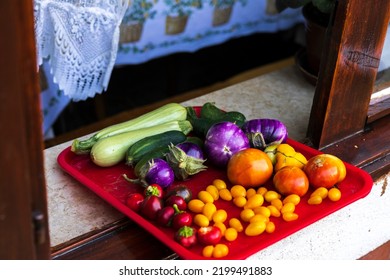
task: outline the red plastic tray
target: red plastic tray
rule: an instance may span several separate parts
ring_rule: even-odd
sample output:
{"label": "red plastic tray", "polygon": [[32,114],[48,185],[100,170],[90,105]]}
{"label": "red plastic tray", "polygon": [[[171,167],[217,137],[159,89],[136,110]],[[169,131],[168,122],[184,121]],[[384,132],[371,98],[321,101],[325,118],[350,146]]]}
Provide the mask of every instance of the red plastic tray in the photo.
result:
{"label": "red plastic tray", "polygon": [[[61,168],[118,210],[133,220],[178,254],[182,259],[202,259],[202,245],[197,245],[188,249],[183,247],[173,240],[174,233],[172,229],[158,226],[152,221],[147,220],[128,208],[125,204],[125,199],[130,193],[142,191],[141,187],[131,184],[123,179],[122,174],[126,174],[130,177],[134,177],[133,170],[123,163],[107,168],[99,167],[91,161],[89,155],[75,155],[68,147],[59,154],[58,161]],[[299,216],[298,220],[291,222],[286,222],[279,218],[271,218],[277,227],[273,234],[264,233],[255,237],[247,237],[242,232],[234,242],[223,241],[229,246],[229,253],[226,259],[244,259],[253,254],[305,227],[357,200],[366,196],[371,190],[373,182],[368,173],[345,162],[347,170],[347,175],[345,179],[339,186],[343,196],[337,203],[325,199],[321,205],[308,205],[307,201],[310,191],[302,198],[295,211]],[[216,177],[228,181],[224,170],[209,166],[208,170],[197,174],[184,182],[175,182],[174,185],[183,183],[192,189],[194,197],[201,190],[206,188]],[[229,202],[220,199],[215,202],[218,209],[222,208],[228,211],[228,219],[239,216],[240,209]],[[320,152],[293,140],[288,139],[287,143],[291,145],[298,151],[302,153],[308,158],[320,153]],[[265,185],[269,189],[274,189],[271,182]]]}

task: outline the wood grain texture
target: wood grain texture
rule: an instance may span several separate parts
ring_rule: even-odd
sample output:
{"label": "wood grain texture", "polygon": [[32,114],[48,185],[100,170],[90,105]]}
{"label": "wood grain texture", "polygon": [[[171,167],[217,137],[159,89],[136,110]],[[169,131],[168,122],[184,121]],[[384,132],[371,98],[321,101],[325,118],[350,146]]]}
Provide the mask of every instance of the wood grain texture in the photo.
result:
{"label": "wood grain texture", "polygon": [[[2,14],[0,18],[0,37],[5,38],[0,45],[0,128],[3,134],[0,138],[0,145],[3,151],[0,155],[0,249],[0,259],[45,259],[50,257],[47,218],[46,192],[43,163],[43,143],[41,126],[42,120],[40,108],[40,93],[35,54],[35,40],[34,35],[32,1],[26,0],[6,0],[0,2],[0,10]],[[41,220],[34,223],[32,218],[34,214],[39,214]],[[40,236],[37,240],[35,233],[38,225],[40,229]]]}
{"label": "wood grain texture", "polygon": [[[358,132],[363,131],[366,123],[368,109],[375,80],[390,15],[390,2],[386,0],[365,1],[357,0],[355,1],[339,1],[327,33],[326,47],[321,60],[322,62],[312,108],[308,131],[308,135],[314,146],[320,148],[324,147]],[[372,13],[373,10],[377,11],[373,17]]]}

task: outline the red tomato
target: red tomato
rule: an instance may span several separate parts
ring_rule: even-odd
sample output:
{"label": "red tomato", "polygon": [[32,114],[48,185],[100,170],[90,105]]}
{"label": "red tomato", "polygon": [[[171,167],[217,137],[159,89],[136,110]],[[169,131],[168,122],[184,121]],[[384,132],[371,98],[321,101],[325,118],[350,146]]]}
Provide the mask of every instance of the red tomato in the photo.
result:
{"label": "red tomato", "polygon": [[232,184],[236,184],[244,186],[246,188],[257,187],[263,184],[270,179],[273,173],[273,166],[271,161],[267,154],[262,151],[258,149],[252,148],[247,148],[236,153],[232,155],[228,163],[227,168],[227,175],[229,180]]}
{"label": "red tomato", "polygon": [[335,156],[328,154],[321,154],[313,157],[309,159],[303,170],[308,177],[310,185],[316,188],[322,187],[329,188],[340,182],[345,179],[346,173],[346,168],[344,164],[340,159]]}
{"label": "red tomato", "polygon": [[308,178],[304,172],[299,167],[293,166],[287,166],[277,171],[273,178],[273,182],[276,189],[280,194],[285,195],[295,194],[301,197],[305,195],[309,188],[309,182]]}

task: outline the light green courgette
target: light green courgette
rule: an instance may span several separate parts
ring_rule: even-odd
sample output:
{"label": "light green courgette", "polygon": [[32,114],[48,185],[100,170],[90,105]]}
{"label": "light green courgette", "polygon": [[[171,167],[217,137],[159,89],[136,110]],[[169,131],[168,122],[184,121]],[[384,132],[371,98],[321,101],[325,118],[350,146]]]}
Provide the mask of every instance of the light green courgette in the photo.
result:
{"label": "light green courgette", "polygon": [[153,126],[130,131],[107,137],[101,139],[93,145],[90,154],[92,161],[99,166],[106,167],[112,166],[120,162],[125,159],[126,153],[130,146],[143,138],[169,131],[175,130],[183,132],[186,135],[193,130],[190,122],[186,120],[181,120],[179,121],[172,121]]}
{"label": "light green courgette", "polygon": [[94,144],[98,142],[101,139],[126,132],[143,128],[157,125],[162,124],[166,122],[173,121],[186,120],[187,115],[187,111],[185,107],[177,103],[169,103],[149,112],[131,120],[106,127],[90,137],[84,140],[75,139],[72,144],[71,149],[74,153],[78,154],[82,154],[89,153]]}

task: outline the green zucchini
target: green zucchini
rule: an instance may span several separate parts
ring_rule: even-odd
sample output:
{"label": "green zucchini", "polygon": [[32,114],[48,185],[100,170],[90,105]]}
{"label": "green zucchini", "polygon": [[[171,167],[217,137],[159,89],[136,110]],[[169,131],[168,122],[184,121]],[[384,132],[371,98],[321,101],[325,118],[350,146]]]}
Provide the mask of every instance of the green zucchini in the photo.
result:
{"label": "green zucchini", "polygon": [[200,114],[200,118],[204,118],[214,120],[221,118],[225,115],[226,112],[216,106],[215,103],[211,102],[207,102],[202,106]]}
{"label": "green zucchini", "polygon": [[187,120],[189,120],[193,127],[193,133],[197,136],[203,138],[204,138],[208,130],[214,123],[214,121],[210,119],[204,118],[200,118],[197,116],[195,111],[193,107],[187,107]]}
{"label": "green zucchini", "polygon": [[169,103],[158,108],[154,110],[144,114],[136,118],[120,123],[106,127],[90,137],[84,140],[75,139],[70,147],[72,151],[78,154],[82,154],[89,153],[94,144],[98,142],[101,139],[126,132],[152,126],[158,125],[166,122],[173,121],[186,120],[187,115],[187,111],[185,107],[177,103]]}
{"label": "green zucchini", "polygon": [[188,138],[186,136],[183,132],[172,130],[174,131],[169,131],[143,138],[132,145],[128,150],[126,154],[126,164],[132,166],[138,162],[145,154],[157,148],[164,147],[168,147],[171,143],[175,145],[184,141]]}
{"label": "green zucchini", "polygon": [[217,107],[214,103],[210,102],[207,102],[202,106],[200,116],[201,119],[208,119],[215,123],[217,122],[224,121],[228,121],[236,123],[237,125],[241,127],[244,123],[246,120],[245,116],[240,112],[236,111],[225,111]]}
{"label": "green zucchini", "polygon": [[207,133],[211,126],[219,122],[228,121],[237,124],[240,128],[246,121],[245,115],[240,112],[236,111],[230,111],[226,112],[216,107],[213,103],[207,102],[202,106],[201,110],[200,117],[197,116],[195,110],[192,106],[187,107],[187,119],[192,123],[193,129],[194,134],[200,137],[205,137]]}
{"label": "green zucchini", "polygon": [[226,112],[225,115],[220,118],[219,121],[229,121],[234,123],[240,127],[246,122],[246,117],[241,112],[233,111],[228,111],[230,112]]}
{"label": "green zucchini", "polygon": [[179,121],[173,121],[160,124],[155,126],[142,128],[137,130],[133,130],[108,137],[103,138],[93,145],[90,154],[92,161],[99,166],[106,167],[112,166],[125,159],[126,153],[130,146],[143,138],[173,130],[180,131],[186,135],[193,130],[190,122],[186,120],[181,120]]}

